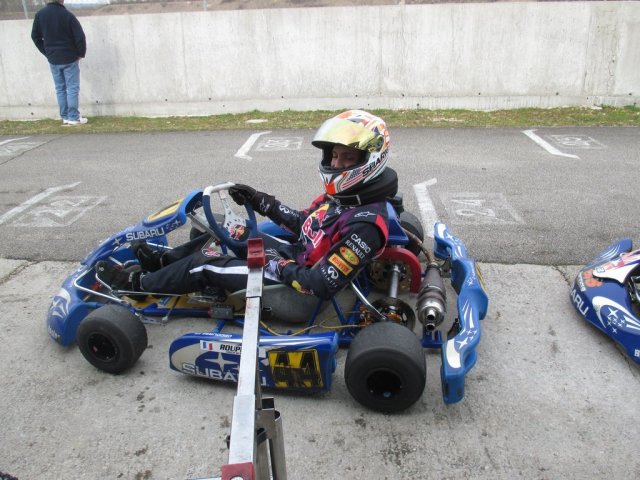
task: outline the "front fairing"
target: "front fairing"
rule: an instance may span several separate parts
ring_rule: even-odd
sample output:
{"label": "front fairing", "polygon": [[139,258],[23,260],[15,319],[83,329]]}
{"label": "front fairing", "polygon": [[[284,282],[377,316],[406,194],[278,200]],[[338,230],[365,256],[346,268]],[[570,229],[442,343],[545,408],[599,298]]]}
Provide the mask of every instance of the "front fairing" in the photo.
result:
{"label": "front fairing", "polygon": [[57,342],[64,346],[68,346],[75,342],[77,328],[81,320],[84,319],[90,310],[84,299],[86,295],[75,287],[75,282],[86,275],[89,268],[85,265],[81,265],[74,273],[67,278],[58,292],[53,298],[47,314],[47,330],[50,336]]}
{"label": "front fairing", "polygon": [[167,234],[187,223],[187,215],[202,204],[202,190],[193,190],[188,195],[165,207],[156,213],[148,216],[144,220],[121,231],[105,240],[80,263],[84,265],[92,265],[99,260],[105,258],[115,251],[135,240],[144,240],[157,245],[167,245]]}
{"label": "front fairing", "polygon": [[78,326],[90,311],[102,305],[90,293],[96,282],[93,267],[98,260],[110,258],[122,264],[135,258],[128,247],[131,241],[144,239],[157,245],[167,245],[167,234],[186,223],[188,214],[201,205],[202,190],[195,190],[156,213],[148,216],[142,221],[121,231],[105,240],[92,252],[85,257],[76,271],[66,278],[61,288],[53,298],[47,314],[47,331],[54,340],[64,346],[68,346],[74,343]]}

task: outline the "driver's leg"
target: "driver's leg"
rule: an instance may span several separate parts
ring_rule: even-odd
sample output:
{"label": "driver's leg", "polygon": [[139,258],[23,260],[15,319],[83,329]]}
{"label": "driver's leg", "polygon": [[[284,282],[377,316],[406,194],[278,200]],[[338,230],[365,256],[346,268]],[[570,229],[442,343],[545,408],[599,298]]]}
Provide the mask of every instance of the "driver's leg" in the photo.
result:
{"label": "driver's leg", "polygon": [[143,269],[150,272],[154,272],[175,261],[185,257],[204,247],[204,245],[212,239],[208,233],[203,234],[173,249],[164,251],[154,249],[144,240],[131,241],[131,249],[138,260]]}
{"label": "driver's leg", "polygon": [[212,257],[206,257],[200,251],[172,263],[158,271],[144,274],[141,279],[140,284],[143,291],[153,293],[163,293],[182,294],[200,291],[209,286],[221,287],[228,291],[236,291],[246,288],[248,269],[245,260],[223,255]]}
{"label": "driver's leg", "polygon": [[205,244],[211,241],[214,244],[209,247],[211,248],[215,248],[215,242],[211,236],[207,233],[204,233],[189,241],[163,253],[162,260],[163,267],[167,265],[194,253],[194,252],[204,248]]}

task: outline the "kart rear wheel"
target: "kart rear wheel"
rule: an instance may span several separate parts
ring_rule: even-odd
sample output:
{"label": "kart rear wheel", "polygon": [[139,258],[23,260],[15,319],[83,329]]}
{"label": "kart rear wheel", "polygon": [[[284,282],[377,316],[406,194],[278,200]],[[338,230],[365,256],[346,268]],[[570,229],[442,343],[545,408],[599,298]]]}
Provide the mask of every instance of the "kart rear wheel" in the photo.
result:
{"label": "kart rear wheel", "polygon": [[349,349],[345,366],[345,383],[350,393],[356,401],[373,410],[384,412],[396,412],[405,410],[421,398],[426,382],[426,358],[420,341],[415,334],[402,325],[391,322],[379,322],[365,328],[356,335]]}
{"label": "kart rear wheel", "polygon": [[146,329],[137,316],[125,308],[117,305],[106,305],[91,312],[79,325],[76,338],[80,350],[85,359],[95,367],[108,373],[117,374],[129,369],[135,364],[146,348],[148,342]]}
{"label": "kart rear wheel", "polygon": [[[400,214],[399,218],[401,226],[420,239],[422,243],[424,240],[424,232],[423,227],[420,221],[416,216],[409,212],[404,211]],[[420,254],[421,250],[419,246],[411,242],[406,248],[417,256]]]}

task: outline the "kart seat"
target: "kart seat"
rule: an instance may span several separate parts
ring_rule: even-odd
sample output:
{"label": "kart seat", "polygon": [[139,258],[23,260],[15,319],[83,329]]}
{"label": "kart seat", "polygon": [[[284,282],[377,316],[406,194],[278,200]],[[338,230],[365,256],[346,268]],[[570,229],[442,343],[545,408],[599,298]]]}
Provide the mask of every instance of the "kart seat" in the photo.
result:
{"label": "kart seat", "polygon": [[[331,302],[325,302],[315,296],[302,294],[290,287],[283,284],[278,285],[273,285],[263,286],[262,302],[263,308],[270,308],[272,319],[281,320],[287,323],[299,324],[308,322],[311,318],[314,312],[318,309],[318,313],[323,312]],[[235,310],[242,310],[244,306],[246,294],[246,288],[232,293],[227,298],[226,303],[233,305]]]}
{"label": "kart seat", "polygon": [[408,237],[404,231],[400,220],[400,216],[404,210],[402,203],[402,198],[400,195],[396,195],[393,199],[387,202],[388,226],[388,235],[387,246],[391,245],[394,246],[407,246],[410,242]]}

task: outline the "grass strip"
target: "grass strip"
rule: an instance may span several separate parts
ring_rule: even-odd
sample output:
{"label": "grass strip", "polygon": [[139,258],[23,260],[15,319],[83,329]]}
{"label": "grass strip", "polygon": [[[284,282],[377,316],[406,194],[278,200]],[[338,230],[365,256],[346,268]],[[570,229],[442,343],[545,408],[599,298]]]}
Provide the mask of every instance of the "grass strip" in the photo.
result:
{"label": "grass strip", "polygon": [[[239,114],[229,114],[205,116],[171,117],[123,117],[107,116],[91,117],[88,124],[74,127],[63,127],[60,120],[13,121],[9,120],[0,121],[0,135],[20,135],[82,133],[194,131],[238,129],[293,129],[316,128],[325,120],[343,110],[288,111],[266,112],[255,111]],[[640,106],[618,107],[579,107],[544,109],[529,108],[491,111],[414,109],[408,110],[370,110],[384,119],[390,128],[422,128],[431,127],[462,128],[519,127],[588,126],[640,126]]]}

